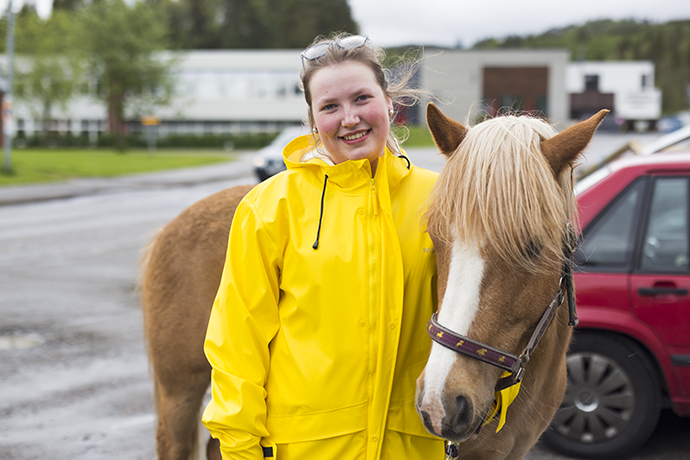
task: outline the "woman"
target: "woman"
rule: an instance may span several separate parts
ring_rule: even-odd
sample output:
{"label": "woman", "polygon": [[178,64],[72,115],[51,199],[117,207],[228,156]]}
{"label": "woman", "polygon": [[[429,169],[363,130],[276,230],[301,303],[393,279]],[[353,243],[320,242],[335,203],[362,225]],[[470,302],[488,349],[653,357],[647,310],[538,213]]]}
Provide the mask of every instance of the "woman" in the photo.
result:
{"label": "woman", "polygon": [[365,36],[342,36],[317,42],[302,53],[302,81],[314,135],[297,138],[285,148],[284,157],[289,170],[255,187],[238,207],[231,229],[226,265],[209,324],[204,350],[213,368],[212,398],[202,418],[212,435],[220,440],[224,459],[414,459],[443,458],[443,443],[426,432],[414,408],[415,381],[427,361],[430,345],[424,326],[436,305],[436,270],[433,246],[419,219],[428,193],[437,174],[415,167],[404,157],[389,129],[395,100],[411,94],[399,88],[389,88],[377,52]]}

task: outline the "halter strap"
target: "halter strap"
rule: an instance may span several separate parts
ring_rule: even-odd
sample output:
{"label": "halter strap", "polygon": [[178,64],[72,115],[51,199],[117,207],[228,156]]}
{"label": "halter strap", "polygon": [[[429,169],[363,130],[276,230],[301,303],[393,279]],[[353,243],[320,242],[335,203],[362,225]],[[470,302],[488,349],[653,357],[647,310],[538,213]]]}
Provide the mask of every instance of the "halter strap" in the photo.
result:
{"label": "halter strap", "polygon": [[434,312],[428,324],[428,332],[432,339],[441,345],[454,351],[483,361],[510,372],[517,372],[519,368],[520,357],[515,355],[498,349],[453,332],[440,324],[437,319],[437,313]]}

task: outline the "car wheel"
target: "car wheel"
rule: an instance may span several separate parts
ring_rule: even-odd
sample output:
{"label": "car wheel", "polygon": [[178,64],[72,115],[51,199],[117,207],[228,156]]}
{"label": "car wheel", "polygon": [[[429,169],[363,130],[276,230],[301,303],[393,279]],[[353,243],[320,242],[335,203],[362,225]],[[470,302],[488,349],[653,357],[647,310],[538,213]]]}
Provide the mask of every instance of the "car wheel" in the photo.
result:
{"label": "car wheel", "polygon": [[588,332],[578,332],[567,357],[568,381],[566,393],[560,407],[543,437],[545,444],[557,452],[572,456],[588,458],[608,458],[625,456],[639,448],[649,438],[657,423],[661,406],[661,392],[656,371],[646,352],[633,342],[622,337]]}

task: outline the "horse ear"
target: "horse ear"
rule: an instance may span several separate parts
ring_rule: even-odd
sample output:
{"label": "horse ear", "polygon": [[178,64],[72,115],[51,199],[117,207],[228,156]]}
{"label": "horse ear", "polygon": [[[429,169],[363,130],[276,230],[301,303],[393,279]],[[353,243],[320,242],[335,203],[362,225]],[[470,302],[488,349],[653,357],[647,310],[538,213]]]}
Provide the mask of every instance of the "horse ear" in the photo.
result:
{"label": "horse ear", "polygon": [[568,164],[571,164],[586,147],[590,141],[594,133],[610,110],[602,110],[585,121],[579,123],[565,130],[559,134],[547,140],[542,141],[540,145],[542,152],[548,161],[556,177],[558,177],[563,168]]}
{"label": "horse ear", "polygon": [[464,138],[468,130],[465,126],[445,116],[434,103],[427,104],[427,123],[435,143],[442,153],[448,157],[452,155],[458,147]]}

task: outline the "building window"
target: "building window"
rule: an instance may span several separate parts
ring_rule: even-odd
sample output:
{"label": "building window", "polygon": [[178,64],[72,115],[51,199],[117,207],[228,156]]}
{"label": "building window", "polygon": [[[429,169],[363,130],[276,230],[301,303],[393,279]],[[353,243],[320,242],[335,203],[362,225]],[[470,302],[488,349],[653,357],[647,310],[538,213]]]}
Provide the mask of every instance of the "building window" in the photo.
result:
{"label": "building window", "polygon": [[599,91],[599,75],[585,75],[585,91]]}

